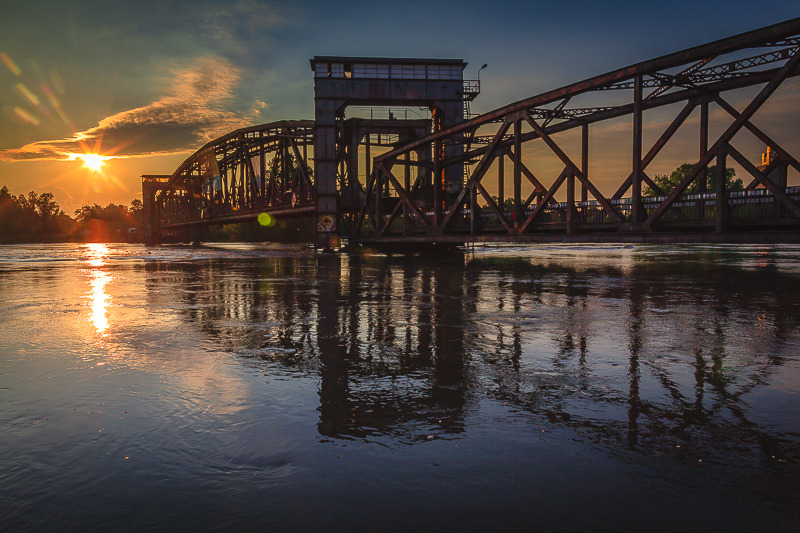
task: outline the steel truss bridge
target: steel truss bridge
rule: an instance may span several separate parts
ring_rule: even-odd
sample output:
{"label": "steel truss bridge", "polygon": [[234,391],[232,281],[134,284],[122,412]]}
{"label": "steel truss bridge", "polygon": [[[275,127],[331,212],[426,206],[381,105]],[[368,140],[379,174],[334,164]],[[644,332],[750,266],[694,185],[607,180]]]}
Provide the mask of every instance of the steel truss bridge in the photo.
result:
{"label": "steel truss bridge", "polygon": [[[275,217],[326,216],[334,222],[321,229],[323,246],[330,230],[357,243],[460,243],[482,241],[601,240],[735,240],[739,238],[800,241],[800,187],[787,187],[788,172],[800,172],[800,161],[788,149],[754,123],[753,118],[786,79],[800,75],[800,22],[798,18],[619,69],[522,100],[449,126],[431,119],[427,135],[419,136],[420,120],[406,128],[415,135],[402,135],[403,121],[359,126],[357,139],[337,134],[335,157],[339,164],[335,176],[310,170],[319,162],[308,152],[323,153],[320,128],[314,121],[283,121],[238,130],[211,142],[192,155],[171,176],[143,176],[146,210],[151,218],[152,235],[165,230],[253,220],[264,211]],[[629,116],[633,124],[629,148],[631,170],[611,195],[602,194],[589,174],[589,133],[592,126]],[[647,172],[649,166],[697,108],[699,112],[698,147],[684,158],[695,164],[672,191],[663,191]],[[651,147],[643,144],[643,112],[678,104],[681,108]],[[770,148],[761,166],[750,161],[733,144],[744,129]],[[724,179],[709,180],[709,166],[724,170],[733,161],[747,173],[744,191],[727,191]],[[535,174],[523,156],[528,149],[540,155],[543,146],[561,169],[553,178]],[[374,132],[392,131],[394,140],[372,159],[368,149]],[[739,110],[729,103],[728,93],[745,87],[756,93]],[[709,115],[721,113],[729,117],[717,138],[710,138]],[[569,132],[580,138],[579,153],[570,155],[557,134]],[[352,168],[365,139],[367,149],[363,180]],[[352,130],[341,109],[336,128],[340,132]],[[798,124],[788,125],[794,136],[787,142],[797,144]],[[331,190],[338,196],[335,209],[330,209]],[[462,176],[460,186],[453,186],[452,176]]]}

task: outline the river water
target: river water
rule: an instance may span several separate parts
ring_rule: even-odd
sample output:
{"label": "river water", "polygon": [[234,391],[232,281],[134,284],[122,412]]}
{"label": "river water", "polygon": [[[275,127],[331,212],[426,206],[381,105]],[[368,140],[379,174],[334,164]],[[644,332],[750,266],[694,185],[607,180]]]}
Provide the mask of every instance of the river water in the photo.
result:
{"label": "river water", "polygon": [[321,255],[299,248],[235,245],[196,248],[69,244],[0,247],[0,528],[4,531],[529,531],[799,531],[800,520],[800,246],[577,246],[495,247],[439,256]]}

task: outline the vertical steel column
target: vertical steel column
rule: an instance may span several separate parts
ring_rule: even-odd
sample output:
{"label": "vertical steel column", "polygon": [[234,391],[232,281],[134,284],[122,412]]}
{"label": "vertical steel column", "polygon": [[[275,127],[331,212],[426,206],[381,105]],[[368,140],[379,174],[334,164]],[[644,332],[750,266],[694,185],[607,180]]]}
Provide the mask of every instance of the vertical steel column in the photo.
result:
{"label": "vertical steel column", "polygon": [[498,205],[500,208],[501,212],[505,213],[505,209],[504,207],[505,203],[504,180],[504,160],[505,154],[501,152],[498,158],[498,198],[499,200]]}
{"label": "vertical steel column", "polygon": [[433,156],[433,181],[432,186],[433,190],[434,218],[434,226],[439,229],[443,221],[442,210],[442,202],[443,202],[441,186],[441,177],[440,157],[441,143],[438,139],[434,141]]}
{"label": "vertical steel column", "polygon": [[286,191],[290,188],[291,184],[289,183],[290,175],[289,145],[288,138],[284,136],[282,137],[280,142],[282,159],[282,175],[283,185],[282,190],[281,205],[285,201]]}
{"label": "vertical steel column", "polygon": [[375,176],[373,193],[374,191],[375,203],[375,215],[379,226],[374,229],[378,232],[381,228],[383,213],[382,210],[382,188],[384,176],[383,177],[382,167],[376,171],[373,169]]}
{"label": "vertical steel column", "polygon": [[716,194],[715,207],[715,232],[723,232],[727,230],[729,221],[728,202],[725,179],[726,159],[726,151],[720,151],[717,156],[716,163],[717,168],[716,185],[715,190]]}
{"label": "vertical steel column", "polygon": [[261,178],[261,188],[260,193],[261,199],[260,201],[262,205],[266,205],[266,196],[267,192],[266,185],[267,180],[266,171],[266,160],[265,147],[263,141],[263,132],[259,132],[260,143],[259,154],[259,170]]}
{"label": "vertical steel column", "polygon": [[[433,210],[434,218],[434,227],[438,230],[443,222],[442,204],[444,200],[442,188],[442,170],[440,162],[441,158],[442,143],[438,139],[433,142],[433,155],[432,160],[433,164],[432,191]],[[442,128],[442,114],[441,110],[434,106],[430,107],[433,132],[439,132]]]}
{"label": "vertical steel column", "polygon": [[513,180],[514,196],[513,219],[513,226],[517,231],[523,223],[522,216],[521,181],[521,150],[522,120],[518,118],[514,122],[514,159]]}
{"label": "vertical steel column", "polygon": [[[406,163],[404,171],[404,187],[407,195],[411,198],[411,153],[407,151],[405,158]],[[409,217],[409,207],[404,202],[403,207],[403,234],[404,236],[408,235]]]}
{"label": "vertical steel column", "polygon": [[361,137],[362,133],[360,128],[356,127],[355,131],[351,132],[351,137],[349,145],[349,155],[348,159],[349,165],[348,172],[350,195],[350,209],[353,210],[357,209],[359,204],[359,176],[358,151],[361,141]]}
{"label": "vertical steel column", "polygon": [[369,176],[371,173],[371,154],[370,156],[371,148],[371,135],[368,131],[366,134],[365,151],[365,176]]}
{"label": "vertical steel column", "polygon": [[576,228],[575,197],[575,177],[574,172],[570,170],[566,180],[567,189],[566,214],[566,232],[569,234],[574,233]]}
{"label": "vertical steel column", "polygon": [[[589,123],[583,123],[581,130],[581,171],[588,179],[588,155],[589,133]],[[581,183],[581,202],[586,203],[588,200],[588,190],[585,184]]]}
{"label": "vertical steel column", "polygon": [[633,156],[631,213],[631,222],[635,225],[641,223],[644,219],[644,211],[641,196],[642,168],[642,75],[637,75],[634,79],[633,126]]}
{"label": "vertical steel column", "polygon": [[[706,154],[708,149],[708,117],[709,105],[708,101],[701,102],[700,123],[700,156],[701,160]],[[706,166],[700,173],[698,177],[698,191],[701,195],[707,193],[708,179],[708,169]],[[701,221],[705,219],[705,201],[702,197],[697,200],[698,212],[698,217]]]}
{"label": "vertical steel column", "polygon": [[470,198],[470,231],[471,235],[475,235],[477,230],[477,221],[478,215],[475,211],[478,209],[477,204],[477,187],[472,187],[469,192]]}
{"label": "vertical steel column", "polygon": [[[777,187],[785,194],[788,182],[788,164],[780,162],[777,168],[772,172],[777,174]],[[779,218],[786,214],[786,206],[781,202],[776,199],[775,203],[776,209],[776,213]],[[768,160],[766,164],[770,164]]]}
{"label": "vertical steel column", "polygon": [[[700,125],[700,159],[706,155],[708,148],[708,117],[709,105],[708,101],[701,102]],[[699,174],[698,191],[704,194],[707,190],[707,179],[708,171],[706,166]]]}

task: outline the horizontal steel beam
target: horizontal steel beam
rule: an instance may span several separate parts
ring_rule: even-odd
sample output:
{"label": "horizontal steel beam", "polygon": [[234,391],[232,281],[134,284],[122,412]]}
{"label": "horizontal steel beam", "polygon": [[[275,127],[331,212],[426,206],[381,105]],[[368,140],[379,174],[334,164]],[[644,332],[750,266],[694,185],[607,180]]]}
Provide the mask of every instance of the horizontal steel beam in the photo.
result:
{"label": "horizontal steel beam", "polygon": [[174,223],[162,224],[161,227],[167,230],[198,226],[217,225],[236,223],[251,222],[257,220],[262,213],[267,213],[276,218],[289,218],[301,216],[314,216],[317,212],[315,203],[314,205],[306,205],[289,208],[271,209],[267,208],[250,212],[225,215]]}

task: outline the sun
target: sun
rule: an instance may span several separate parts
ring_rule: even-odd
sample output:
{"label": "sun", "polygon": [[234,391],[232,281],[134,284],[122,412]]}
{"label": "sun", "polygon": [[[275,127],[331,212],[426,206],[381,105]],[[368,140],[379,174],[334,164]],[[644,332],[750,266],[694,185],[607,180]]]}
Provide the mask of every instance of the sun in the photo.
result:
{"label": "sun", "polygon": [[110,156],[104,156],[93,153],[85,153],[81,154],[75,153],[71,153],[68,160],[73,161],[80,158],[84,163],[84,167],[89,169],[97,173],[101,172],[101,170],[106,160],[113,158]]}
{"label": "sun", "polygon": [[104,164],[104,158],[97,154],[84,154],[79,156],[84,162],[84,166],[95,172],[99,172]]}

